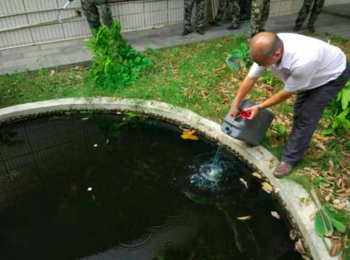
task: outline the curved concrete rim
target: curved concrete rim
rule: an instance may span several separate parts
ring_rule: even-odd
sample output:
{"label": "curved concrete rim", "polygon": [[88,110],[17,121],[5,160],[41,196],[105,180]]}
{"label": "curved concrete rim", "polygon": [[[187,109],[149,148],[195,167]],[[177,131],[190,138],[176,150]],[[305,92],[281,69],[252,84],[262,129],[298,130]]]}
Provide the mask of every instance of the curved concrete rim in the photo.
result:
{"label": "curved concrete rim", "polygon": [[0,123],[9,122],[15,119],[25,118],[42,114],[73,110],[93,110],[128,111],[145,114],[166,119],[198,130],[210,138],[216,139],[222,144],[229,147],[247,162],[263,174],[274,188],[274,192],[278,194],[287,211],[291,214],[292,220],[299,228],[305,241],[311,252],[313,259],[318,260],[325,260],[338,259],[335,257],[330,257],[328,252],[321,239],[316,234],[314,228],[314,222],[310,220],[310,216],[315,212],[316,208],[314,204],[307,206],[300,203],[301,198],[308,198],[309,194],[299,185],[293,182],[284,179],[280,180],[275,178],[272,174],[273,170],[277,163],[277,159],[268,151],[263,146],[252,147],[223,133],[219,124],[202,117],[192,111],[160,102],[146,100],[124,99],[116,99],[108,97],[90,99],[82,98],[71,98],[31,103],[9,107],[0,110]]}

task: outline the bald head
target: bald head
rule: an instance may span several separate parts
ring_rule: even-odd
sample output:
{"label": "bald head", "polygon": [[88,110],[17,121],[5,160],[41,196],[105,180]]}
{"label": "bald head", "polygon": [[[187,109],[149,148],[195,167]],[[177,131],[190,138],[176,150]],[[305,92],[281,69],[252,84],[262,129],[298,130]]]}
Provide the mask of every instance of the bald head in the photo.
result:
{"label": "bald head", "polygon": [[274,33],[268,32],[263,32],[258,34],[254,37],[253,38],[250,44],[250,52],[253,59],[254,60],[258,60],[267,58],[271,58],[276,52],[282,48],[282,43],[278,36]]}

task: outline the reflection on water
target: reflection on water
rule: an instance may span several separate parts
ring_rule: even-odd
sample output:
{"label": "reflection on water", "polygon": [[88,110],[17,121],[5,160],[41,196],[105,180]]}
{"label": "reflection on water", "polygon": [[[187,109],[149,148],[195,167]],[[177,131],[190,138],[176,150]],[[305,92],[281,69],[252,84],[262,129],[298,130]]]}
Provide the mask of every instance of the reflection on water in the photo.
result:
{"label": "reflection on water", "polygon": [[[288,229],[283,220],[277,220],[271,216],[271,211],[282,213],[274,201],[261,189],[258,180],[250,176],[251,170],[225,150],[218,165],[221,171],[214,182],[203,177],[203,166],[210,165],[217,150],[217,146],[205,140],[193,141],[180,139],[181,131],[175,125],[130,115],[90,115],[40,119],[1,127],[0,135],[8,141],[0,143],[0,260],[50,260],[97,259],[144,260],[161,259],[165,260],[210,259],[296,260],[302,258],[293,251]],[[236,218],[250,215],[250,220],[241,221]],[[244,179],[248,184],[248,188],[239,180]]]}

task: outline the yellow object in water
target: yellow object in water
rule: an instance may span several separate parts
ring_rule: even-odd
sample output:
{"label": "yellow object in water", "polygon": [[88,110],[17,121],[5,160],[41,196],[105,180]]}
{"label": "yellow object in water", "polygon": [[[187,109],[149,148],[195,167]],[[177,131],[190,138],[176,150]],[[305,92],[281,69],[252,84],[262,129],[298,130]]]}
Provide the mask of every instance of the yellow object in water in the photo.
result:
{"label": "yellow object in water", "polygon": [[198,137],[191,134],[185,134],[181,135],[181,138],[187,140],[187,139],[192,140],[199,140],[199,138]]}

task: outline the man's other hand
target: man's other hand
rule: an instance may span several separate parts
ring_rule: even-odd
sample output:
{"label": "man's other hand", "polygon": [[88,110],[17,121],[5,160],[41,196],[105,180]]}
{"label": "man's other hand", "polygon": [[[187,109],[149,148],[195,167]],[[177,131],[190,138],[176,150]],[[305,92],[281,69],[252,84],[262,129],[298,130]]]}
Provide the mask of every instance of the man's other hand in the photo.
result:
{"label": "man's other hand", "polygon": [[250,116],[246,119],[251,120],[252,120],[258,115],[260,111],[258,107],[258,105],[253,106],[245,109],[243,110],[248,112],[249,114],[250,112]]}

